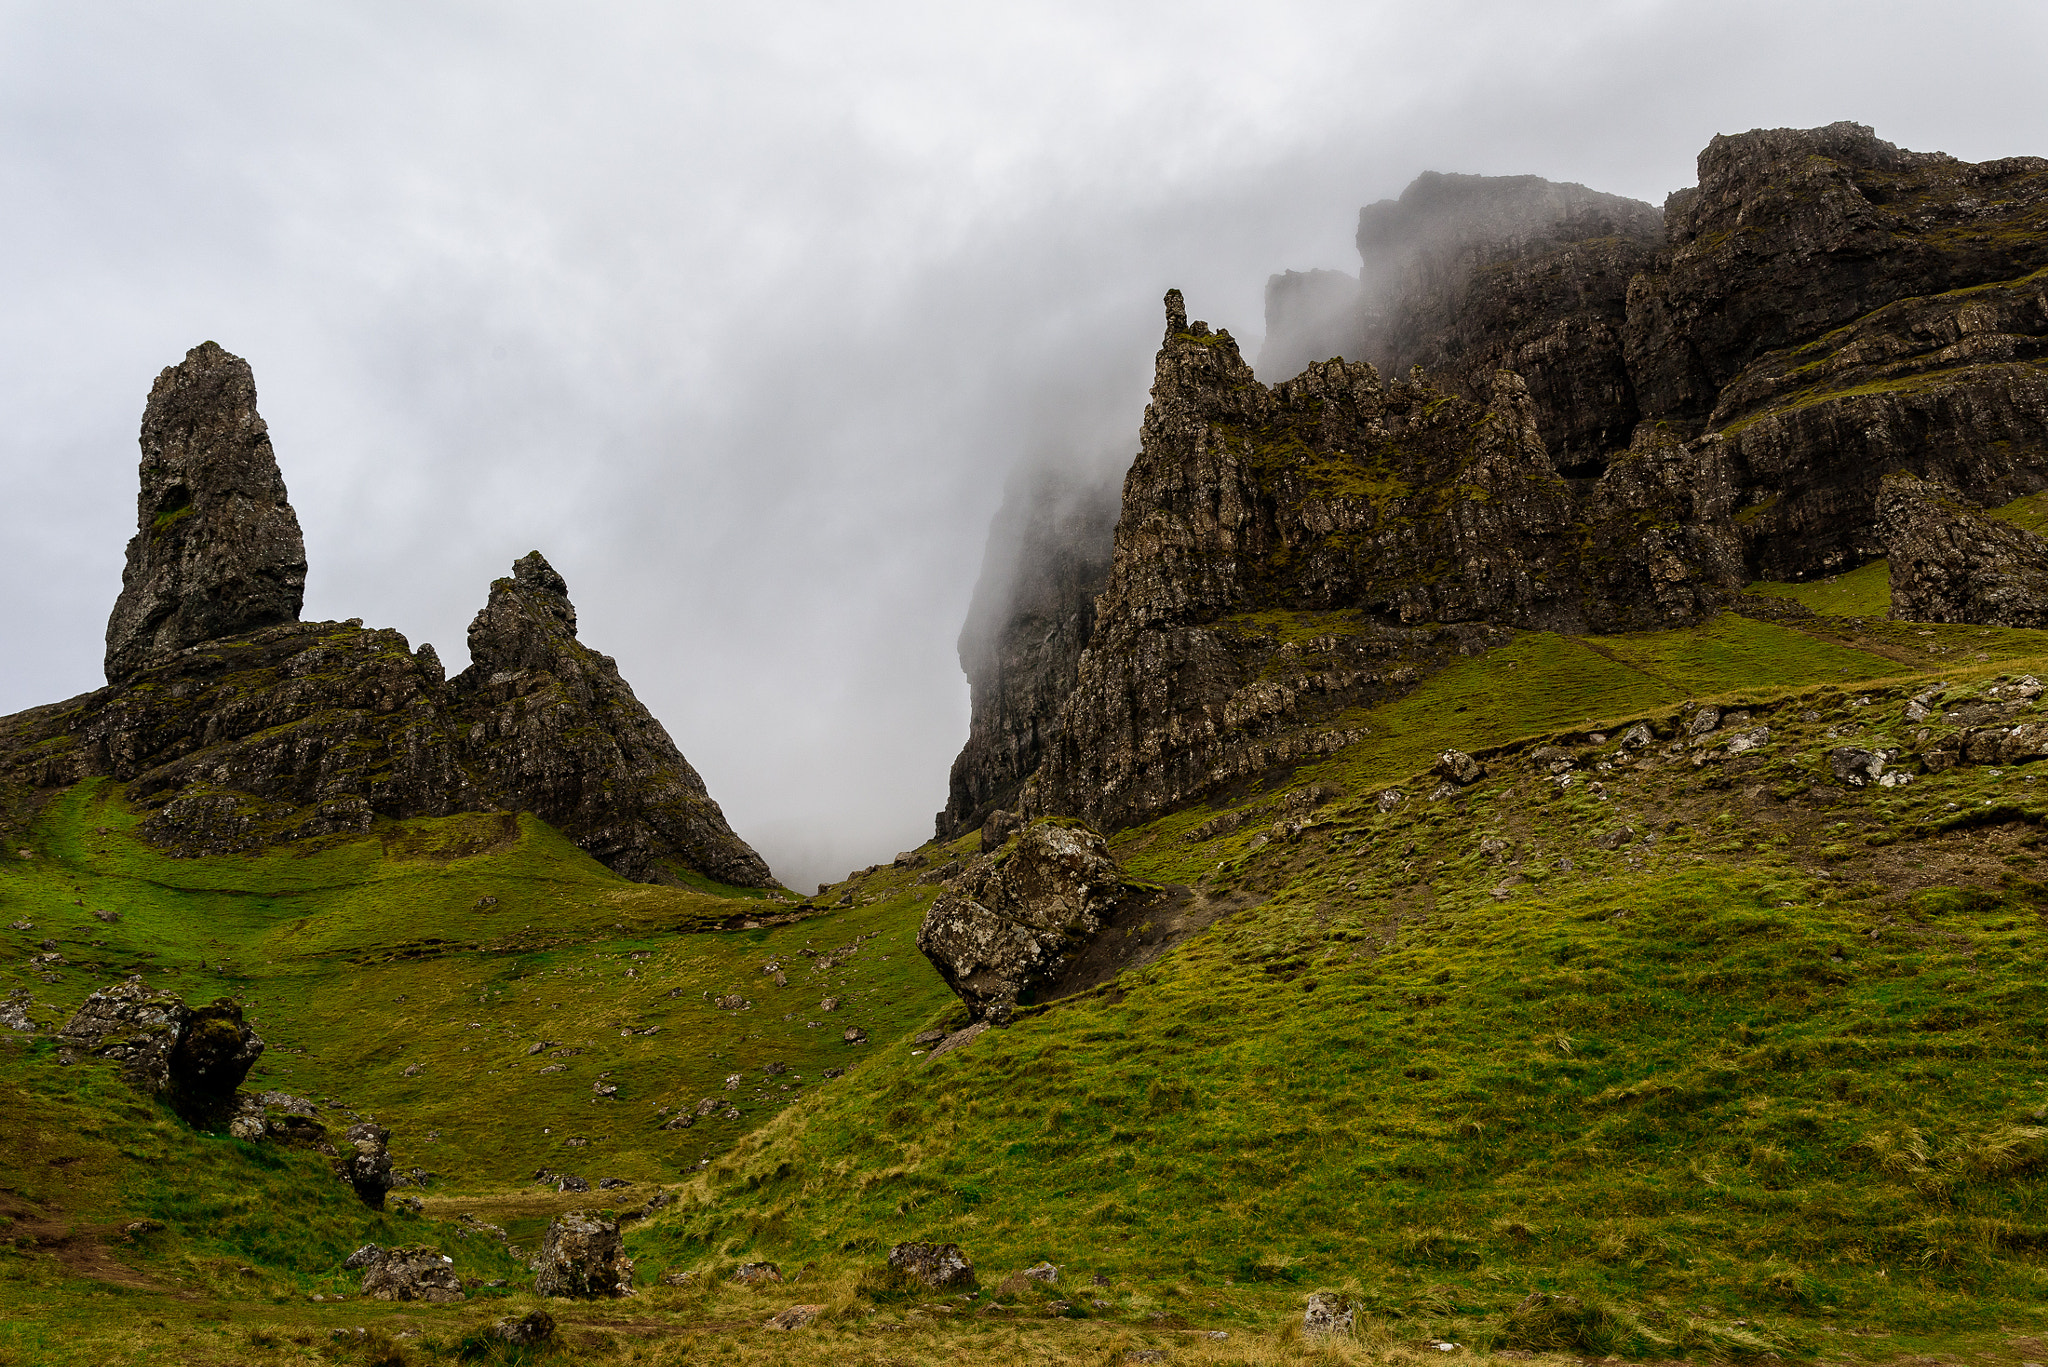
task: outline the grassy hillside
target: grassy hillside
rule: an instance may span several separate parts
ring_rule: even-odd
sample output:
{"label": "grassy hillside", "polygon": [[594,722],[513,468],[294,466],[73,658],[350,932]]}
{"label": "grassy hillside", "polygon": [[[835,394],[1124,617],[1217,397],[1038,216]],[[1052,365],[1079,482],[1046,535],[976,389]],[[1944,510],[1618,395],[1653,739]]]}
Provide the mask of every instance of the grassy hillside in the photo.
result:
{"label": "grassy hillside", "polygon": [[[0,1362],[147,1361],[169,1340],[186,1361],[452,1361],[480,1322],[534,1305],[514,1254],[461,1220],[485,1219],[528,1249],[553,1211],[675,1192],[681,1202],[631,1229],[645,1291],[615,1306],[553,1304],[577,1361],[1103,1361],[1146,1347],[1189,1361],[1295,1361],[1301,1297],[1319,1287],[1348,1295],[1363,1318],[1336,1358],[1399,1357],[1428,1340],[1574,1354],[1884,1360],[1936,1347],[1994,1361],[2039,1357],[2048,1221],[2037,1182],[2048,1155],[2040,786],[2027,771],[1960,766],[1893,788],[1844,789],[1825,767],[1832,746],[1925,748],[1952,708],[2048,665],[2048,633],[1890,623],[1881,565],[1823,584],[1756,587],[1783,606],[1685,631],[1576,639],[1536,633],[1436,673],[1405,698],[1345,719],[1366,741],[1112,838],[1133,874],[1249,903],[1153,962],[932,1061],[912,1035],[965,1020],[912,943],[936,887],[884,865],[803,903],[623,883],[528,817],[394,822],[369,839],[228,860],[168,861],[141,844],[113,784],[65,792],[0,863],[0,927],[0,995],[25,985],[54,1022],[97,984],[136,970],[192,999],[237,994],[271,1047],[254,1078],[392,1125],[398,1162],[434,1170],[425,1215],[366,1213],[315,1159],[195,1133],[94,1066],[56,1067],[46,1036],[0,1046],[0,1197],[21,1234],[0,1264]],[[464,1307],[309,1301],[353,1290],[333,1265],[358,1240],[434,1242],[482,1284]],[[983,1272],[976,1301],[905,1301],[871,1276],[887,1246],[910,1237],[959,1241]],[[1680,735],[1699,702],[1750,713],[1715,735],[1769,733],[1739,753]],[[1443,800],[1426,770],[1446,747],[1481,755],[1489,777]],[[635,1185],[579,1198],[530,1183],[541,1166]],[[793,1281],[757,1294],[722,1281],[737,1261],[768,1258]],[[784,1337],[757,1325],[797,1301],[826,1306],[824,1326]],[[1903,702],[1940,682],[1945,709],[1908,725]],[[1056,1288],[1007,1280],[1041,1258],[1065,1269]],[[1569,785],[1531,751],[1547,741],[1574,758]],[[1648,755],[1619,746],[1634,720],[1658,730]],[[708,1097],[719,1105],[685,1130],[661,1127]],[[29,966],[51,937],[66,963]]]}

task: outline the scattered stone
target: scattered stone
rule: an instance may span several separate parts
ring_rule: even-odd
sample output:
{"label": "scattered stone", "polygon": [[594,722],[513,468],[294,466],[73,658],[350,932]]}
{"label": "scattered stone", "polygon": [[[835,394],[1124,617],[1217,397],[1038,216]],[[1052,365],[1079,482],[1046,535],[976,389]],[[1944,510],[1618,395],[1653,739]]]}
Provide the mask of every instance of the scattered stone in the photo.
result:
{"label": "scattered stone", "polygon": [[[421,1245],[390,1249],[376,1249],[376,1245],[369,1245],[375,1252],[366,1263],[360,1292],[371,1299],[390,1301],[458,1302],[466,1299],[462,1283],[452,1266],[452,1261],[437,1250]],[[359,1250],[351,1258],[360,1256],[365,1250]]]}
{"label": "scattered stone", "polygon": [[600,1080],[593,1083],[592,1090],[596,1097],[608,1099],[616,1098],[619,1090],[618,1085]]}
{"label": "scattered stone", "polygon": [[1349,1335],[1353,1330],[1354,1311],[1333,1293],[1318,1292],[1309,1295],[1303,1319],[1302,1330],[1305,1336]]}
{"label": "scattered stone", "polygon": [[1760,727],[1748,732],[1736,735],[1730,738],[1727,745],[1730,755],[1742,753],[1758,748],[1767,743],[1772,736],[1768,727]]}
{"label": "scattered stone", "polygon": [[824,1310],[823,1305],[795,1305],[787,1308],[765,1322],[764,1328],[786,1331],[805,1327],[813,1323]]}
{"label": "scattered stone", "polygon": [[5,1001],[0,1003],[0,1027],[22,1032],[33,1032],[38,1028],[28,1014],[33,1002],[27,989],[16,989]]}
{"label": "scattered stone", "polygon": [[610,1190],[628,1187],[634,1184],[630,1180],[617,1177],[605,1177],[600,1179],[597,1185],[600,1190]]}
{"label": "scattered stone", "polygon": [[1486,768],[1467,753],[1453,750],[1444,752],[1438,756],[1433,771],[1450,782],[1461,786],[1467,786],[1478,781],[1486,775]]}
{"label": "scattered stone", "polygon": [[1059,1277],[1059,1269],[1049,1262],[1043,1261],[1041,1263],[1023,1270],[1020,1275],[1027,1279],[1050,1285],[1057,1284]]}
{"label": "scattered stone", "polygon": [[671,1269],[660,1277],[658,1281],[659,1285],[675,1287],[689,1285],[699,1274],[692,1270]]}
{"label": "scattered stone", "polygon": [[582,1177],[571,1174],[559,1174],[556,1179],[556,1192],[588,1193],[591,1189],[589,1182]]}
{"label": "scattered stone", "polygon": [[252,1142],[267,1140],[292,1145],[318,1146],[326,1142],[328,1132],[318,1118],[318,1108],[311,1100],[273,1089],[254,1095],[238,1094],[236,1109],[229,1123],[229,1133],[237,1138]]}
{"label": "scattered stone", "polygon": [[367,1243],[350,1254],[342,1264],[343,1270],[356,1271],[368,1267],[381,1257],[383,1251],[380,1246],[374,1243]]}
{"label": "scattered stone", "polygon": [[424,1070],[423,1064],[415,1063],[406,1067],[402,1072],[402,1076],[407,1078],[419,1076]]}
{"label": "scattered stone", "polygon": [[737,1011],[745,1008],[749,1003],[742,997],[736,994],[728,994],[716,998],[714,1004],[717,1008],[722,1010]]}
{"label": "scattered stone", "polygon": [[1618,748],[1624,751],[1648,746],[1654,743],[1654,735],[1647,723],[1639,721],[1628,727],[1623,733],[1618,743]]}
{"label": "scattered stone", "polygon": [[768,1262],[745,1263],[738,1267],[729,1279],[733,1283],[752,1288],[772,1284],[780,1284],[784,1279],[777,1266]]}
{"label": "scattered stone", "polygon": [[1378,812],[1384,814],[1392,811],[1405,799],[1405,795],[1399,789],[1389,789],[1383,791],[1379,794],[1375,804]]}
{"label": "scattered stone", "polygon": [[820,1003],[820,1010],[827,1013],[837,1011],[841,1004],[841,999],[835,996],[829,996],[822,999]]}
{"label": "scattered stone", "polygon": [[579,1209],[558,1216],[546,1230],[534,1288],[538,1294],[557,1297],[616,1297],[632,1294],[632,1260],[625,1256],[617,1222]]}
{"label": "scattered stone", "polygon": [[1718,728],[1721,723],[1721,710],[1717,707],[1709,705],[1700,707],[1685,727],[1686,734],[1693,737],[1705,736]]}
{"label": "scattered stone", "polygon": [[1839,746],[1828,752],[1827,761],[1831,772],[1838,781],[1853,787],[1860,787],[1882,778],[1888,760],[1897,758],[1897,751],[1877,752],[1853,746]]}
{"label": "scattered stone", "polygon": [[848,1027],[843,1035],[843,1042],[849,1045],[863,1045],[869,1042],[869,1037],[866,1031],[859,1027]]}
{"label": "scattered stone", "polygon": [[888,1255],[888,1266],[913,1278],[929,1289],[936,1290],[966,1290],[978,1285],[973,1268],[957,1245],[914,1242],[895,1245]]}
{"label": "scattered stone", "polygon": [[111,924],[119,922],[121,918],[119,913],[106,909],[95,909],[92,913],[94,917],[102,922]]}
{"label": "scattered stone", "polygon": [[491,1337],[514,1347],[536,1346],[547,1342],[554,1337],[557,1328],[554,1319],[544,1310],[536,1310],[521,1318],[505,1317],[498,1320],[490,1331]]}

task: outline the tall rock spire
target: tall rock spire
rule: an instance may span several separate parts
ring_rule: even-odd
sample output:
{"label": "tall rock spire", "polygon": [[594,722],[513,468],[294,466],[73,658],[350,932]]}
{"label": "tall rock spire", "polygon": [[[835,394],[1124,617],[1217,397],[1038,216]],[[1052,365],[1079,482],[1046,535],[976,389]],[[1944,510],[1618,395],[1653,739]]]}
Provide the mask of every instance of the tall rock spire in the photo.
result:
{"label": "tall rock spire", "polygon": [[161,372],[150,393],[142,423],[138,531],[127,547],[122,591],[107,622],[105,668],[109,682],[120,682],[194,644],[299,619],[307,567],[303,538],[259,412],[249,363],[209,341],[189,351],[184,361]]}

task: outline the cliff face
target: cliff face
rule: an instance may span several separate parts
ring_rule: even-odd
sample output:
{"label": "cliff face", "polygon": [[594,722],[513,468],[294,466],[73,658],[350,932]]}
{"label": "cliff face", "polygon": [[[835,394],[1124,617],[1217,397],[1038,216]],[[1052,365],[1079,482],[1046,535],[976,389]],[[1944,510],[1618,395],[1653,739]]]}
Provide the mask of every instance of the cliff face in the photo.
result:
{"label": "cliff face", "polygon": [[969,738],[951,768],[948,804],[935,821],[938,838],[946,840],[978,827],[992,810],[1012,808],[1027,777],[1038,768],[1094,627],[1096,597],[1106,581],[1119,502],[1119,484],[1057,471],[1037,471],[1012,484],[992,526],[982,570],[957,650],[971,689],[972,717]]}
{"label": "cliff face", "polygon": [[1484,649],[1507,627],[1626,629],[1699,619],[1740,587],[1740,558],[1729,521],[1733,491],[1676,445],[1642,452],[1581,493],[1552,469],[1526,388],[1513,373],[1497,373],[1486,406],[1415,381],[1384,384],[1371,365],[1329,361],[1269,390],[1252,376],[1230,336],[1187,321],[1177,291],[1167,297],[1168,325],[1096,627],[1031,799],[1031,808],[1123,825],[1234,777],[1357,740],[1341,714],[1398,693],[1452,654]]}
{"label": "cliff face", "polygon": [[1662,214],[1646,203],[1532,176],[1495,177],[1425,173],[1395,199],[1361,209],[1356,240],[1361,259],[1361,349],[1352,355],[1395,375],[1421,365],[1438,383],[1474,398],[1483,393],[1491,373],[1504,368],[1523,375],[1554,464],[1568,474],[1597,474],[1610,451],[1625,446],[1639,415],[1622,351],[1629,280],[1650,264],[1662,240]]}
{"label": "cliff face", "polygon": [[[1699,157],[1700,185],[1672,196],[1664,209],[1534,178],[1424,176],[1400,198],[1361,212],[1363,275],[1352,323],[1340,316],[1345,290],[1313,273],[1273,278],[1266,355],[1312,354],[1352,328],[1362,360],[1313,364],[1269,390],[1249,375],[1229,338],[1171,313],[1098,620],[1035,777],[1020,788],[1024,809],[1130,823],[1258,770],[1350,743],[1347,711],[1404,687],[1454,650],[1482,649],[1501,627],[1601,630],[1679,623],[1712,613],[1751,578],[1804,579],[1892,554],[1902,609],[1953,620],[2020,621],[2036,582],[2034,541],[1973,511],[2048,487],[2048,161],[2022,157],[1975,165],[1892,147],[1858,124],[1718,137]],[[1036,679],[1035,700],[1059,689],[1050,672]]]}
{"label": "cliff face", "polygon": [[[575,640],[575,614],[562,580],[536,552],[496,585],[470,632],[473,666],[450,682],[430,645],[413,652],[400,633],[348,623],[298,623],[304,552],[244,363],[208,343],[158,379],[143,427],[142,522],[109,632],[109,685],[95,693],[0,719],[0,784],[35,792],[102,776],[125,783],[127,799],[147,811],[142,834],[179,856],[221,854],[328,835],[369,832],[375,819],[528,809],[554,824],[618,873],[642,881],[666,881],[686,869],[738,886],[775,886],[767,867],[729,828],[697,775],[605,658]],[[152,527],[164,503],[176,504],[166,528]]]}

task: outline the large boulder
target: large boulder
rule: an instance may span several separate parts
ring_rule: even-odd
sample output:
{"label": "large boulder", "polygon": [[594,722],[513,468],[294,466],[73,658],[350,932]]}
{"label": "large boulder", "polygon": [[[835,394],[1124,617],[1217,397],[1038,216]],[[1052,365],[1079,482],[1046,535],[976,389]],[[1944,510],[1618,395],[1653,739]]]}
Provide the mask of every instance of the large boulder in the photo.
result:
{"label": "large boulder", "polygon": [[195,644],[299,619],[307,567],[303,538],[272,449],[267,426],[256,410],[256,392],[249,363],[209,341],[189,351],[183,362],[162,371],[151,390],[142,422],[138,532],[128,545],[122,590],[107,625],[105,669],[109,683],[119,683]]}
{"label": "large boulder", "polygon": [[583,1210],[571,1210],[554,1220],[545,1233],[535,1285],[537,1294],[567,1298],[619,1297],[632,1294],[632,1260],[625,1255],[618,1222]]}
{"label": "large boulder", "polygon": [[453,1268],[452,1261],[435,1249],[423,1245],[381,1250],[371,1245],[357,1251],[350,1261],[365,1268],[361,1286],[362,1294],[373,1299],[392,1301],[458,1302],[466,1299],[461,1280]]}
{"label": "large boulder", "polygon": [[1006,1020],[1014,1007],[1051,983],[1097,932],[1122,895],[1122,875],[1103,838],[1088,828],[1054,819],[1026,826],[1007,856],[977,858],[935,901],[919,930],[917,945],[977,1019]]}
{"label": "large boulder", "polygon": [[2028,627],[2048,627],[2048,539],[1970,508],[1955,490],[1937,482],[1901,473],[1885,477],[1878,496],[1878,527],[1889,561],[1892,618],[1898,620]]}
{"label": "large boulder", "polygon": [[91,994],[58,1034],[67,1057],[88,1056],[115,1060],[131,1085],[150,1095],[162,1098],[194,1120],[220,1119],[233,1108],[236,1089],[263,1051],[264,1043],[243,1020],[240,1005],[225,998],[195,1010],[172,994],[149,989],[139,975]]}

